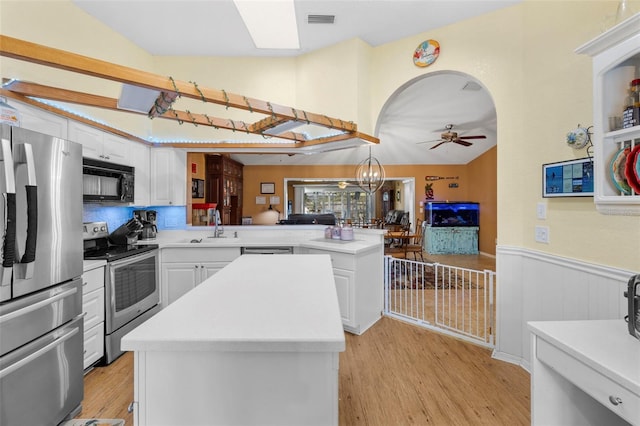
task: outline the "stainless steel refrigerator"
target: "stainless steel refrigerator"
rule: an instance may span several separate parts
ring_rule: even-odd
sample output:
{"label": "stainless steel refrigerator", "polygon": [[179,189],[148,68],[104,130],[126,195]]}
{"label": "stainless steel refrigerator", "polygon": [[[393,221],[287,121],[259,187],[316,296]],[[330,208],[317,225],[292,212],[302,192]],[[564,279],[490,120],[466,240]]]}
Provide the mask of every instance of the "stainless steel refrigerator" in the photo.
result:
{"label": "stainless steel refrigerator", "polygon": [[0,167],[0,291],[0,424],[5,426],[40,425],[56,425],[79,412],[83,395],[83,341],[82,286],[82,148],[79,144],[16,127],[1,124]]}

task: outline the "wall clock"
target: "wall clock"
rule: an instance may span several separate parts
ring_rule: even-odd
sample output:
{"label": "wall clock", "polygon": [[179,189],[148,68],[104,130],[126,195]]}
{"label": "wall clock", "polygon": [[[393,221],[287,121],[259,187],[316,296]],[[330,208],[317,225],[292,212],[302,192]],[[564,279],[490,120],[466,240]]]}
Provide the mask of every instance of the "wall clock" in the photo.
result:
{"label": "wall clock", "polygon": [[416,66],[422,67],[426,67],[430,65],[435,62],[439,55],[440,51],[440,45],[437,41],[429,39],[423,42],[418,46],[414,52],[413,57],[413,61]]}

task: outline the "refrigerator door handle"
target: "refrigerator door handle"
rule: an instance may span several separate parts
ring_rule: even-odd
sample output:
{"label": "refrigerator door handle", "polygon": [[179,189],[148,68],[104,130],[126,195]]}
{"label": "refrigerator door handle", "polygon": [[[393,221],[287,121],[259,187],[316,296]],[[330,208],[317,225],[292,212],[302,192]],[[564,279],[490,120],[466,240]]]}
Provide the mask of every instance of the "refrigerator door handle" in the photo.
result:
{"label": "refrigerator door handle", "polygon": [[26,365],[35,359],[43,355],[53,349],[58,347],[67,340],[68,340],[72,337],[79,332],[79,328],[74,328],[69,331],[55,340],[43,347],[16,362],[1,370],[0,371],[0,379],[1,379],[18,369]]}
{"label": "refrigerator door handle", "polygon": [[10,286],[12,279],[12,271],[16,256],[16,213],[15,182],[14,167],[10,140],[2,138],[0,146],[0,162],[3,168],[2,172],[5,182],[5,191],[7,192],[2,193],[4,205],[4,220],[2,226],[4,230],[3,234],[2,249],[0,260],[2,264],[0,268],[0,301],[5,300],[11,297],[11,290]]}
{"label": "refrigerator door handle", "polygon": [[18,145],[16,156],[16,164],[25,164],[27,169],[27,184],[25,185],[27,206],[27,229],[25,245],[25,250],[17,268],[17,278],[24,279],[32,279],[35,268],[37,237],[38,211],[37,198],[37,188],[35,166],[32,145],[27,143]]}
{"label": "refrigerator door handle", "polygon": [[46,299],[41,300],[37,302],[16,310],[0,316],[0,324],[5,323],[21,316],[25,316],[38,310],[39,309],[48,305],[52,305],[57,302],[63,300],[68,297],[73,295],[79,291],[76,287],[72,287],[64,291]]}

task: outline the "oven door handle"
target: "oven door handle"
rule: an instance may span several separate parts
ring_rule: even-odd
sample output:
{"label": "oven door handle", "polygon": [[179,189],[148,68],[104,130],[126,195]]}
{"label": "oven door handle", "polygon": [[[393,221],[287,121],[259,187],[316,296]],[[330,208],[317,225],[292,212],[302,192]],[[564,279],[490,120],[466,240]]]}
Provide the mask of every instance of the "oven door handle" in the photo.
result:
{"label": "oven door handle", "polygon": [[120,259],[112,261],[108,261],[107,265],[111,268],[115,268],[128,265],[139,261],[148,258],[152,257],[157,256],[158,251],[157,249],[153,249],[148,251],[136,254]]}

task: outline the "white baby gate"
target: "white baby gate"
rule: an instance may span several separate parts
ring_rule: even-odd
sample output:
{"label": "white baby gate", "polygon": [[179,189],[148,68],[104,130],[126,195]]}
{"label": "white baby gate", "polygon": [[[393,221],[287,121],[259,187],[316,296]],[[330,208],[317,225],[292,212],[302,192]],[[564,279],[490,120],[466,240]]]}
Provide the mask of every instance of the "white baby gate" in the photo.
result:
{"label": "white baby gate", "polygon": [[385,278],[385,315],[393,317],[490,347],[494,347],[494,330],[495,310],[494,300],[495,272],[488,270],[481,271],[445,265],[437,263],[427,263],[385,256],[384,262]]}

